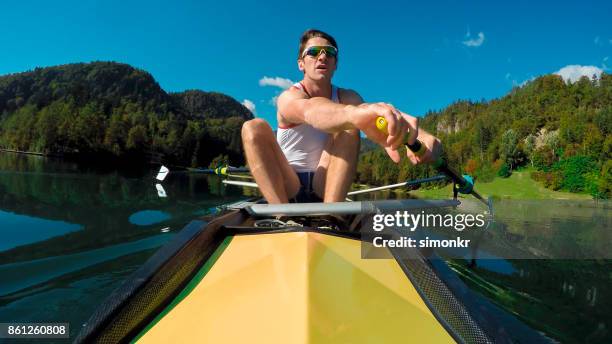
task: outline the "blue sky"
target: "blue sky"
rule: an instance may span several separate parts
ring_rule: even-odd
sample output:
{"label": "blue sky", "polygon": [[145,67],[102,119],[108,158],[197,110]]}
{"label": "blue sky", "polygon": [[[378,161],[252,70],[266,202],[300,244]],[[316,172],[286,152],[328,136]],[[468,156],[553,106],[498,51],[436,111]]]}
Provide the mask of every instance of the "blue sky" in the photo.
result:
{"label": "blue sky", "polygon": [[167,92],[194,89],[223,92],[242,102],[249,100],[255,107],[256,114],[276,125],[273,98],[281,92],[284,79],[298,81],[301,76],[296,64],[298,38],[305,29],[313,27],[327,31],[336,37],[340,48],[340,60],[334,83],[340,86],[357,90],[365,100],[390,102],[405,112],[420,116],[432,109],[440,109],[459,99],[489,99],[503,96],[514,86],[539,75],[563,71],[564,75],[610,71],[612,52],[612,2],[514,1],[503,3],[496,1],[438,1],[411,3],[376,1],[315,2],[311,1],[226,1],[58,1],[16,1],[4,3],[0,12],[0,75],[30,70],[36,67],[99,60],[124,62],[150,72]]}

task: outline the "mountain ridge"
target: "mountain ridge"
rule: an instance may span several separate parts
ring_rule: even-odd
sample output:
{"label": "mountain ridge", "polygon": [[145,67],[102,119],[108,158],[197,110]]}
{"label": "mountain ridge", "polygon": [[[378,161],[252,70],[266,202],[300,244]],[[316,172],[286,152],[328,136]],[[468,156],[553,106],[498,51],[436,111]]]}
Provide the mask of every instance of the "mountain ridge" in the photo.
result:
{"label": "mountain ridge", "polygon": [[152,155],[161,156],[165,162],[188,166],[206,164],[219,155],[228,153],[237,164],[243,161],[240,138],[236,134],[244,121],[253,118],[252,112],[231,97],[220,93],[196,90],[168,93],[164,91],[150,73],[123,63],[97,61],[89,63],[76,63],[40,68],[29,71],[0,76],[0,147],[7,149],[39,152],[52,155],[68,155],[83,158],[99,157],[127,161],[143,161]]}

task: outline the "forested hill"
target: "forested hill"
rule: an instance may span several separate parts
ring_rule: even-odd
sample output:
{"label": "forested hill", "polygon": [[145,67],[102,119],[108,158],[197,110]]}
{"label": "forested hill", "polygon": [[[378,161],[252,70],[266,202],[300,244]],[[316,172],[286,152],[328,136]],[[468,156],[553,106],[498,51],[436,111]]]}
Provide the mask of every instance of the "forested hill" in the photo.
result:
{"label": "forested hill", "polygon": [[[482,180],[489,180],[496,176],[507,177],[517,168],[533,167],[532,177],[550,188],[578,192],[587,192],[596,197],[610,198],[612,191],[612,75],[603,73],[599,78],[583,78],[573,83],[565,81],[558,75],[545,75],[516,88],[502,98],[481,102],[459,101],[440,111],[428,113],[420,122],[421,126],[434,134],[442,140],[447,158],[450,163]],[[358,174],[359,182],[377,184],[417,177],[432,172],[423,167],[413,168],[405,161],[399,165],[393,165],[380,149],[361,156]]]}
{"label": "forested hill", "polygon": [[243,161],[240,137],[240,127],[245,120],[253,118],[251,112],[231,97],[218,93],[195,90],[169,94],[164,91],[149,73],[124,64],[109,62],[95,62],[73,64],[37,69],[27,72],[0,76],[0,148],[39,152],[47,154],[75,155],[82,158],[101,159],[121,159],[127,161],[144,161],[154,156],[161,156],[164,163],[199,166],[208,164],[213,158],[222,154],[228,155],[231,161],[239,164]]}
{"label": "forested hill", "polygon": [[179,93],[171,93],[170,95],[176,103],[180,105],[189,118],[196,119],[206,119],[236,117],[241,117],[246,120],[250,119],[253,117],[250,111],[246,110],[244,106],[236,101],[232,98],[220,93],[212,92],[206,92],[198,90],[190,90]]}

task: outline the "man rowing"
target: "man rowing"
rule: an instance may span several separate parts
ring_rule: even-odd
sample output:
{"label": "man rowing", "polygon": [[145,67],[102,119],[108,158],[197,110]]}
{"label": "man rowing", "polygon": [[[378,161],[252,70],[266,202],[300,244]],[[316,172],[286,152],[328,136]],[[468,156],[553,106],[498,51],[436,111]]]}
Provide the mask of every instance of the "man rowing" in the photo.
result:
{"label": "man rowing", "polygon": [[[400,159],[399,148],[405,143],[414,144],[417,139],[424,145],[425,151],[419,156],[407,149],[407,155],[412,164],[436,161],[441,147],[440,140],[419,128],[417,118],[406,114],[387,103],[365,103],[359,94],[352,90],[339,88],[331,83],[338,61],[338,46],[333,36],[318,30],[308,30],[301,36],[297,63],[304,76],[302,80],[283,92],[277,99],[277,111],[278,129],[276,138],[272,129],[265,120],[258,118],[245,122],[242,129],[242,138],[248,165],[253,176],[268,203],[307,202],[336,202],[344,200],[355,175],[359,146],[359,130],[363,131],[367,137],[384,147],[390,158],[397,163]],[[377,128],[375,121],[380,116],[387,120],[388,135]]]}

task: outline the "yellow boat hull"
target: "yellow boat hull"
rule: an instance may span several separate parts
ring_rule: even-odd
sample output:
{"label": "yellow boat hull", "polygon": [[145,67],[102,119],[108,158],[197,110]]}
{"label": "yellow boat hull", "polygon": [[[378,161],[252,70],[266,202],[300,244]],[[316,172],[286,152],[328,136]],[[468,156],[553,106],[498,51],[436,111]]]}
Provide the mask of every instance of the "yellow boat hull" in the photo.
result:
{"label": "yellow boat hull", "polygon": [[361,259],[361,241],[315,232],[291,232],[235,236],[219,249],[214,264],[206,266],[185,291],[140,334],[138,341],[144,343],[354,343],[455,343],[453,339],[431,312],[395,259]]}

